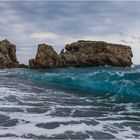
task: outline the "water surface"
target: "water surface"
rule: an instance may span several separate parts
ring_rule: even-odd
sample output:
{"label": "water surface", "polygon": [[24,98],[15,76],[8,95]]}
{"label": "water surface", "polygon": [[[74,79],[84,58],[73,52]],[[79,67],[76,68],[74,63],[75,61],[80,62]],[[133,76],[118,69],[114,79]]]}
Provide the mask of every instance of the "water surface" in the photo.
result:
{"label": "water surface", "polygon": [[6,139],[45,139],[49,138],[58,139],[115,139],[115,138],[122,139],[133,138],[140,139],[140,67],[130,68],[108,68],[96,67],[94,68],[71,68],[65,69],[43,70],[15,69],[10,69],[0,70],[0,137]]}

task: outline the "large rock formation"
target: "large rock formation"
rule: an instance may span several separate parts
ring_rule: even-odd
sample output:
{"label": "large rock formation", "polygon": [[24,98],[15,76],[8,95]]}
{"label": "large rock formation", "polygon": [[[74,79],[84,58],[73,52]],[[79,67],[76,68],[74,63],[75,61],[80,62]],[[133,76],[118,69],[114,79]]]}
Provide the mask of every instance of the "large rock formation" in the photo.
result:
{"label": "large rock formation", "polygon": [[102,41],[87,41],[81,40],[70,44],[66,45],[59,55],[55,52],[53,48],[49,45],[42,44],[38,46],[38,51],[35,59],[33,59],[29,60],[30,68],[47,68],[66,67],[77,67],[96,66],[103,66],[108,65],[112,66],[125,67],[130,67],[132,64],[132,51],[130,47],[124,45],[107,43]]}
{"label": "large rock formation", "polygon": [[16,47],[15,45],[10,43],[9,41],[5,39],[5,40],[0,41],[0,68],[14,68],[19,66],[19,62],[17,61],[16,54]]}
{"label": "large rock formation", "polygon": [[36,56],[36,58],[34,59],[30,59],[29,62],[30,68],[56,68],[56,67],[58,64],[59,57],[57,53],[56,53],[52,47],[52,46],[44,44],[39,44],[38,46],[38,50]]}
{"label": "large rock formation", "polygon": [[80,41],[70,44],[66,45],[65,50],[67,51],[62,51],[60,55],[60,60],[62,64],[62,66],[72,66],[76,67],[83,66],[103,66],[108,65],[112,66],[125,67],[130,67],[132,63],[132,59],[131,59],[133,55],[132,54],[131,48],[128,46],[118,44],[114,44],[108,43],[101,41],[88,41],[80,40]]}

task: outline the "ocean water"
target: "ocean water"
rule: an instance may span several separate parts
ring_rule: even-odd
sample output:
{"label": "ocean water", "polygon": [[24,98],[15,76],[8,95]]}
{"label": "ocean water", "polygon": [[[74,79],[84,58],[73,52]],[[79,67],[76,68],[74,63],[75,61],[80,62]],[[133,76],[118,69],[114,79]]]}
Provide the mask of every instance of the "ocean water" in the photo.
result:
{"label": "ocean water", "polygon": [[8,69],[0,70],[0,139],[6,140],[27,139],[117,139],[140,139],[140,69],[139,65],[132,68],[112,68],[110,67],[78,68],[56,69],[44,70],[16,69]]}

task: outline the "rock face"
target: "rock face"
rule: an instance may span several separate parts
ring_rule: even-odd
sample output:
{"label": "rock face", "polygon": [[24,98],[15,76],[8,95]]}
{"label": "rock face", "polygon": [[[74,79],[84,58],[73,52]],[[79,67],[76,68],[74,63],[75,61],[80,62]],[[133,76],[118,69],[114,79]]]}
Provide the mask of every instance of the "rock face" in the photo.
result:
{"label": "rock face", "polygon": [[132,54],[131,48],[128,46],[116,44],[107,43],[102,41],[88,41],[80,40],[80,41],[69,44],[65,46],[65,50],[67,51],[62,51],[60,55],[60,60],[62,64],[62,66],[72,66],[76,67],[83,66],[83,67],[88,66],[103,66],[108,65],[113,66],[124,67],[131,66],[132,62],[132,59],[131,59],[133,55]]}
{"label": "rock face", "polygon": [[35,59],[33,59],[29,60],[30,68],[47,68],[66,67],[78,67],[97,66],[103,66],[107,65],[121,67],[130,67],[132,64],[132,58],[133,56],[131,48],[128,46],[118,44],[114,44],[108,43],[101,41],[87,41],[81,40],[70,44],[66,45],[59,55],[55,52],[53,48],[49,45],[42,44],[38,46],[38,51]]}
{"label": "rock face", "polygon": [[52,46],[44,44],[39,44],[38,46],[38,50],[36,56],[36,58],[34,59],[30,59],[29,62],[30,68],[56,68],[56,67],[58,64],[59,57],[57,53],[56,53],[52,47]]}
{"label": "rock face", "polygon": [[5,39],[5,40],[0,41],[0,68],[15,68],[19,66],[19,62],[17,61],[16,54],[16,47],[15,45],[10,43],[9,41]]}

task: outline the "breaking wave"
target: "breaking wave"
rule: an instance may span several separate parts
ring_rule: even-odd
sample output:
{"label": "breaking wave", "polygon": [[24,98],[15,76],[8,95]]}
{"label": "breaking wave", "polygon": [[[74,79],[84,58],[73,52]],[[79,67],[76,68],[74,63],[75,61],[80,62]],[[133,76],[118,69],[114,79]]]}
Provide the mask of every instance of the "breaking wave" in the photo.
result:
{"label": "breaking wave", "polygon": [[131,68],[117,68],[105,67],[107,68],[100,67],[96,67],[94,68],[73,68],[59,69],[39,70],[19,69],[10,70],[9,71],[8,75],[11,76],[15,76],[26,79],[33,80],[44,83],[44,84],[51,83],[71,88],[83,90],[105,95],[117,95],[121,97],[132,97],[137,99],[139,98],[140,100],[140,71],[139,67]]}
{"label": "breaking wave", "polygon": [[41,70],[19,69],[8,69],[0,70],[0,138],[5,140],[34,139],[110,139],[140,139],[140,92],[140,71],[139,67],[129,68],[93,67],[95,68],[75,68],[59,69]]}

